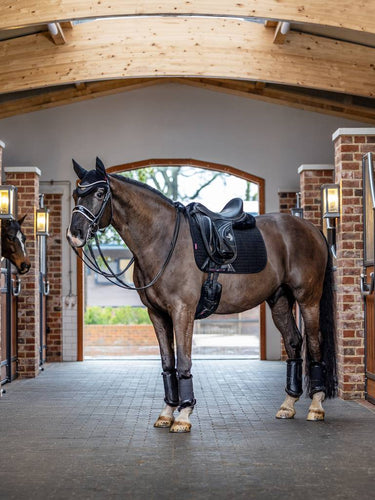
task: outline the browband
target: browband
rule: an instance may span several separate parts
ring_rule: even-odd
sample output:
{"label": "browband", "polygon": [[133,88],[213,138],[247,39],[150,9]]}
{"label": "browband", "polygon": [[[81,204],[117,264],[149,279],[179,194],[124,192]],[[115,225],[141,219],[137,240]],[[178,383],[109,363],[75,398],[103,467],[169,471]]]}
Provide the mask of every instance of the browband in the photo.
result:
{"label": "browband", "polygon": [[108,181],[104,180],[100,180],[87,184],[81,184],[80,182],[75,190],[75,195],[76,193],[79,197],[83,197],[89,194],[95,189],[97,189],[101,184],[104,188],[108,186]]}

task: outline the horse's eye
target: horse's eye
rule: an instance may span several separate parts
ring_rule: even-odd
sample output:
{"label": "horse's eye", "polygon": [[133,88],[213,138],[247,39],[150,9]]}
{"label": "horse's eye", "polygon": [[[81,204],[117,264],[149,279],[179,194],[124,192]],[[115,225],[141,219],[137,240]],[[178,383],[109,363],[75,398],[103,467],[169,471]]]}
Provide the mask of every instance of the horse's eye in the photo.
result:
{"label": "horse's eye", "polygon": [[104,195],[104,192],[100,191],[99,191],[96,193],[96,197],[100,199],[102,199]]}
{"label": "horse's eye", "polygon": [[15,239],[15,237],[10,235],[6,235],[7,239],[11,241],[14,241]]}

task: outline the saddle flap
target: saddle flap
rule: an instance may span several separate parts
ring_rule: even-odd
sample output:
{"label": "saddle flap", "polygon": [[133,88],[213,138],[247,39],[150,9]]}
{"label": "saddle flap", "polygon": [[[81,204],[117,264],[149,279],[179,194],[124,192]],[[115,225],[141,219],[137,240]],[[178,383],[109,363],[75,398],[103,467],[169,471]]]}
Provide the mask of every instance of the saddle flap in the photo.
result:
{"label": "saddle flap", "polygon": [[219,265],[225,264],[229,264],[235,260],[237,253],[236,243],[231,221],[221,220],[213,220],[199,212],[195,212],[194,215],[201,233],[206,250],[211,259]]}

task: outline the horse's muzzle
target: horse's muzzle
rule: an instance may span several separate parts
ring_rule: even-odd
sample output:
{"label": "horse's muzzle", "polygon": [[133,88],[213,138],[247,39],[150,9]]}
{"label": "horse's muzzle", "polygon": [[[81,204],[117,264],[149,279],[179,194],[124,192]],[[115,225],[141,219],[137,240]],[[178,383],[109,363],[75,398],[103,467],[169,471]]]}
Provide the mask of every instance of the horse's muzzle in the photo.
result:
{"label": "horse's muzzle", "polygon": [[31,266],[31,264],[26,262],[22,262],[20,266],[17,270],[18,270],[19,274],[25,274],[30,270]]}
{"label": "horse's muzzle", "polygon": [[80,229],[73,230],[71,231],[68,227],[66,235],[68,242],[72,248],[82,248],[85,244],[85,239],[82,238],[82,234]]}

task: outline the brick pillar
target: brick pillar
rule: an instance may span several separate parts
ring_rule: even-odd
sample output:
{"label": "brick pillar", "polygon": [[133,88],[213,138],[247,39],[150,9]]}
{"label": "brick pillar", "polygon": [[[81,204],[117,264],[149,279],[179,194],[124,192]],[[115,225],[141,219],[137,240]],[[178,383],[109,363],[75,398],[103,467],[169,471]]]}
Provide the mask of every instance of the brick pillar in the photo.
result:
{"label": "brick pillar", "polygon": [[[2,358],[2,354],[1,337],[2,337],[1,333],[2,323],[1,319],[2,301],[2,294],[0,294],[0,361]],[[5,144],[1,141],[0,142],[0,181],[2,178],[2,163],[3,149],[5,148]],[[1,253],[1,237],[0,239],[0,255]],[[0,397],[1,395],[1,387],[0,389]]]}
{"label": "brick pillar", "polygon": [[280,190],[278,191],[279,199],[279,212],[281,213],[285,213],[289,214],[291,213],[291,209],[295,207],[296,206],[297,198],[297,192],[288,190],[288,191],[284,190]]}
{"label": "brick pillar", "polygon": [[[278,193],[279,197],[279,212],[284,213],[291,214],[291,209],[295,207],[297,202],[297,192],[292,190],[283,190],[279,189]],[[285,348],[283,339],[281,337],[281,353],[280,360],[285,361],[288,357]]]}
{"label": "brick pillar", "polygon": [[47,297],[47,316],[46,320],[47,332],[47,361],[62,361],[62,262],[62,222],[61,218],[62,210],[62,194],[44,194],[44,201],[45,205],[50,211],[50,226],[49,235],[47,241],[47,278],[50,284],[50,291]]}
{"label": "brick pillar", "polygon": [[30,271],[22,277],[22,291],[18,299],[18,372],[21,378],[35,377],[39,371],[40,318],[39,289],[39,255],[38,244],[35,232],[35,211],[39,204],[39,182],[40,170],[35,167],[5,167],[7,183],[15,185],[18,189],[18,216],[27,215],[22,227],[24,233],[27,239],[26,245],[31,264]]}
{"label": "brick pillar", "polygon": [[321,187],[323,184],[332,183],[334,176],[334,165],[316,165],[301,165],[298,170],[300,177],[301,205],[304,211],[304,219],[308,220],[319,228],[322,229],[321,210]]}
{"label": "brick pillar", "polygon": [[341,202],[341,214],[337,227],[337,271],[336,275],[337,291],[338,366],[339,376],[339,394],[343,399],[364,398],[365,380],[365,370],[364,311],[363,302],[360,292],[359,277],[363,262],[363,240],[362,159],[363,154],[369,152],[375,153],[375,128],[372,129],[338,129],[333,136],[335,151],[335,182],[340,184]]}

